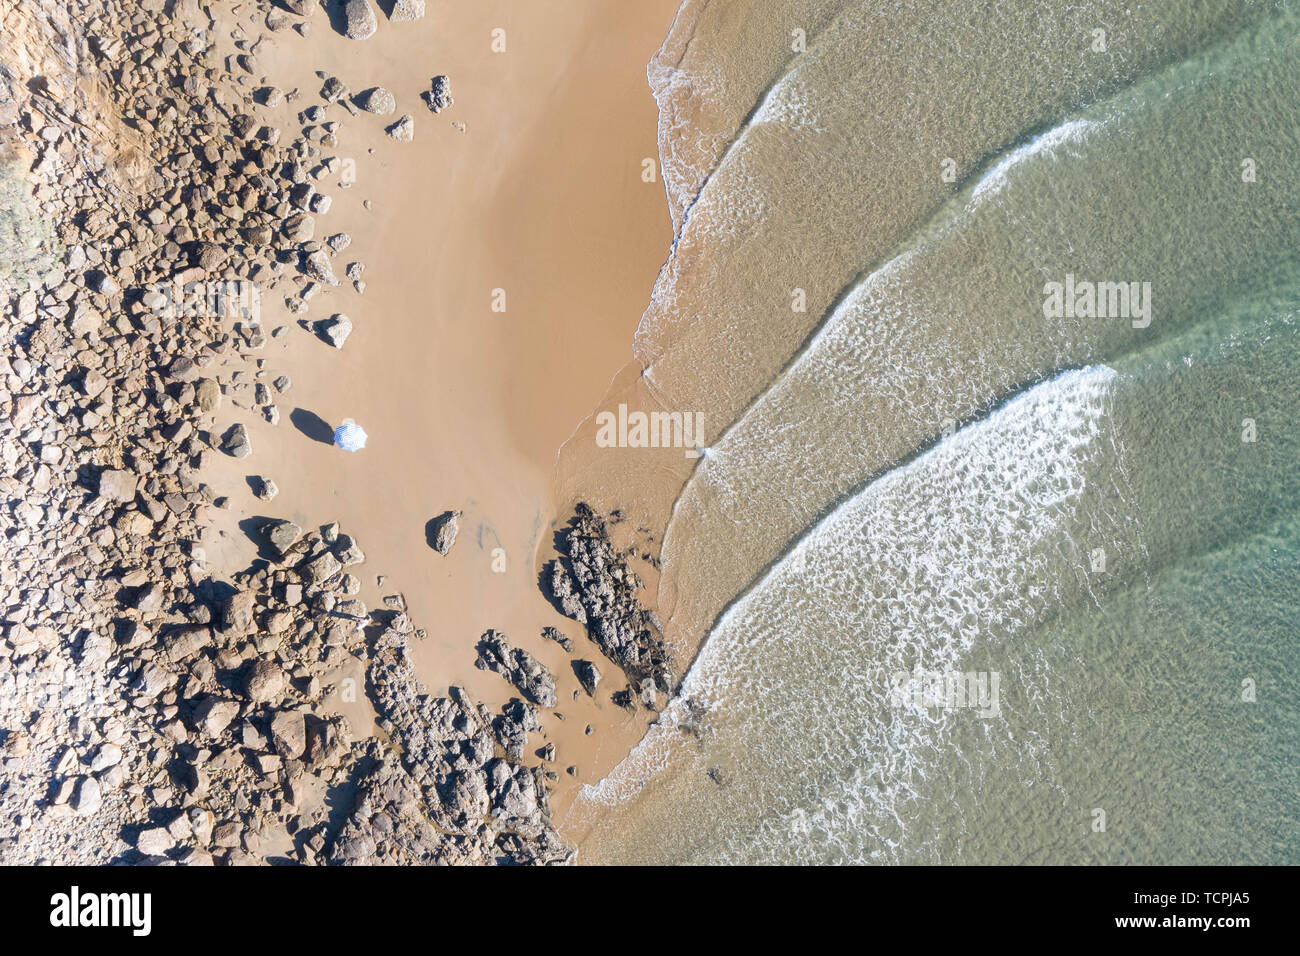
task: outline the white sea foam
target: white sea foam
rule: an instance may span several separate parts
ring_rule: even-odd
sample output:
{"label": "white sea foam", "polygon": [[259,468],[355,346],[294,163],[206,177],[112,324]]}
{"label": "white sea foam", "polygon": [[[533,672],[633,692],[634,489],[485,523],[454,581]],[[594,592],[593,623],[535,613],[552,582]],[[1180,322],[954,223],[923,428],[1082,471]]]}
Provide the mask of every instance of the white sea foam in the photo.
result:
{"label": "white sea foam", "polygon": [[[888,676],[922,662],[930,669],[955,668],[977,638],[992,639],[1031,625],[1078,583],[1061,565],[1090,459],[1110,446],[1099,440],[1115,372],[1094,366],[1040,384],[906,466],[889,473],[825,518],[721,618],[684,681],[681,693],[641,744],[606,779],[584,789],[574,809],[578,819],[599,820],[598,807],[616,807],[652,784],[668,787],[672,796],[639,801],[634,825],[652,832],[664,815],[683,814],[670,828],[684,843],[663,848],[670,857],[689,845],[708,859],[725,859],[733,844],[742,859],[779,824],[798,818],[827,832],[819,847],[854,846],[854,856],[888,852],[906,838],[901,806],[917,799],[916,789],[942,749],[953,715],[887,708]],[[691,701],[707,708],[703,749],[676,728],[691,718]],[[743,755],[725,786],[716,786],[701,770],[730,754]],[[736,816],[736,806],[762,809],[760,821]]]}
{"label": "white sea foam", "polygon": [[1000,191],[1005,184],[1009,173],[1019,165],[1036,156],[1055,156],[1058,150],[1067,145],[1078,143],[1098,125],[1095,121],[1075,119],[1060,124],[1032,139],[1029,143],[1012,150],[983,175],[972,190],[972,201],[977,202]]}

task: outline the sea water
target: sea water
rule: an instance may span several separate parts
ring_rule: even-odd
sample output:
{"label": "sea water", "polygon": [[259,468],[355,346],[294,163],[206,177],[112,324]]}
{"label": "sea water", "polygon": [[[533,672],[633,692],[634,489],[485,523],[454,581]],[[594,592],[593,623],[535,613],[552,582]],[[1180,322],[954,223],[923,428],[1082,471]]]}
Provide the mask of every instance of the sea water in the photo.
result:
{"label": "sea water", "polygon": [[[1293,4],[751,3],[743,31],[729,18],[679,17],[678,30],[712,30],[698,46],[671,36],[672,66],[656,65],[664,156],[681,161],[668,181],[679,233],[636,340],[650,387],[663,408],[704,409],[718,427],[676,501],[663,544],[664,612],[674,633],[700,649],[677,696],[639,747],[570,811],[586,862],[1297,862],[1300,641],[1300,478],[1300,221],[1300,24]],[[804,51],[749,50],[810,22]],[[728,57],[746,61],[734,88],[753,102],[724,105]],[[977,702],[907,688],[984,688]]]}

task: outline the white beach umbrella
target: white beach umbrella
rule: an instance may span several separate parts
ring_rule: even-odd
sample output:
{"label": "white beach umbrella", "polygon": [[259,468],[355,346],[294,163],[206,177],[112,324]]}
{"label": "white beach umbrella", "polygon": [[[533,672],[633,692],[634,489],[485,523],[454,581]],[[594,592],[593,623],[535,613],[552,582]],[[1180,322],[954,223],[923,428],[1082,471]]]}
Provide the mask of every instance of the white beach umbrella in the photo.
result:
{"label": "white beach umbrella", "polygon": [[355,452],[365,447],[367,439],[367,433],[351,419],[344,419],[342,423],[335,429],[333,439],[336,446],[344,450]]}

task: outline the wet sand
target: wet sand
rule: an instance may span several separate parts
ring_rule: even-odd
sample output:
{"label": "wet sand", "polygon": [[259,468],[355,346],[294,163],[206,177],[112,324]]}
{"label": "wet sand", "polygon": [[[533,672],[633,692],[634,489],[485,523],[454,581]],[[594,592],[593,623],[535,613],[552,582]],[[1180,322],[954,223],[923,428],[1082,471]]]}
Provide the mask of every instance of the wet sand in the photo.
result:
{"label": "wet sand", "polygon": [[[677,0],[628,4],[612,0],[557,0],[545,3],[430,4],[424,21],[381,23],[374,38],[354,42],[335,33],[318,11],[310,40],[288,31],[271,35],[258,54],[267,82],[302,95],[268,114],[287,129],[298,110],[323,103],[317,69],[338,77],[356,93],[378,84],[395,94],[398,110],[391,116],[349,115],[341,105],[328,107],[328,118],[342,123],[339,147],[322,151],[355,161],[356,181],[346,189],[330,174],[316,184],[334,199],[330,212],[316,217],[315,239],[347,231],[353,243],[334,260],[342,284],[293,317],[279,300],[262,303],[266,331],[288,324],[287,335],[267,339],[265,382],[287,373],[293,386],[277,398],[282,420],[274,427],[226,401],[218,425],[245,422],[255,453],[241,462],[220,456],[208,480],[232,501],[218,517],[207,548],[215,571],[228,573],[249,565],[257,548],[238,524],[256,516],[288,518],[308,528],[336,520],[365,550],[362,599],[373,608],[383,595],[403,593],[414,621],[430,635],[416,650],[421,676],[434,694],[455,683],[494,707],[514,694],[502,678],[473,668],[475,641],[491,626],[542,660],[557,676],[558,713],[542,711],[546,735],[529,743],[555,742],[560,779],[552,802],[560,819],[575,789],[611,768],[643,734],[648,713],[631,718],[608,700],[621,684],[578,625],[555,612],[537,589],[537,567],[550,551],[556,513],[552,488],[556,451],[597,404],[614,373],[630,359],[632,335],[671,241],[671,224],[661,182],[642,182],[642,159],[657,158],[655,105],[645,82],[645,66],[671,24]],[[426,542],[426,522],[447,509],[463,510],[458,543],[445,559]],[[355,329],[339,351],[297,325],[342,312]],[[606,676],[595,701],[573,701],[575,656],[594,660]],[[369,433],[369,446],[355,456],[332,447],[324,433],[347,417]],[[436,74],[450,75],[454,106],[435,116],[418,98]],[[404,113],[415,119],[414,141],[395,143],[383,130]],[[273,502],[258,501],[244,478],[269,476],[280,488]],[[573,655],[538,636],[549,623],[574,639]],[[342,271],[352,261],[364,262],[365,294],[354,292]],[[368,719],[363,703],[343,707],[362,733]],[[493,53],[491,30],[506,30],[506,53]],[[492,311],[494,289],[505,289],[506,312]]]}

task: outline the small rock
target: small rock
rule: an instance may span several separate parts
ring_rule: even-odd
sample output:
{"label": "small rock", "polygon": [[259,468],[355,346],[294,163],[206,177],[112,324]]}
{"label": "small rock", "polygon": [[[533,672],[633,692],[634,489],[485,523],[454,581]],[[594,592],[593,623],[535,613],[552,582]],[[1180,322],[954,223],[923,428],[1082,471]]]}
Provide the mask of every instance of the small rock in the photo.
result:
{"label": "small rock", "polygon": [[413,118],[409,114],[405,114],[396,122],[386,128],[386,132],[389,137],[399,142],[410,142],[413,140],[414,128],[414,123]]}
{"label": "small rock", "polygon": [[165,854],[175,846],[175,839],[166,827],[153,827],[142,830],[138,835],[136,846],[140,853],[150,856],[160,856]]}
{"label": "small rock", "polygon": [[575,660],[572,665],[576,677],[588,696],[594,697],[601,675],[594,663],[586,660]]}
{"label": "small rock", "polygon": [[358,107],[370,113],[381,115],[392,114],[396,108],[396,101],[394,95],[382,87],[373,87],[364,91],[357,96],[355,101]]}
{"label": "small rock", "polygon": [[273,500],[278,493],[278,487],[272,479],[261,476],[256,476],[254,480],[257,487],[256,495],[260,500],[267,501]]}
{"label": "small rock", "polygon": [[542,628],[541,636],[558,644],[566,651],[572,652],[572,641],[557,628],[548,625]]}
{"label": "small rock", "polygon": [[341,349],[352,331],[353,326],[349,318],[343,314],[337,314],[328,319],[317,323],[317,331],[319,336],[337,349]]}
{"label": "small rock", "polygon": [[458,511],[446,511],[431,521],[427,537],[430,546],[440,554],[444,556],[448,554],[455,542],[459,528],[458,519],[462,512]]}
{"label": "small rock", "polygon": [[389,17],[390,21],[414,21],[424,17],[426,5],[425,0],[396,0]]}
{"label": "small rock", "polygon": [[252,452],[251,442],[246,427],[241,423],[233,426],[225,433],[220,447],[223,452],[237,459],[248,457]]}

